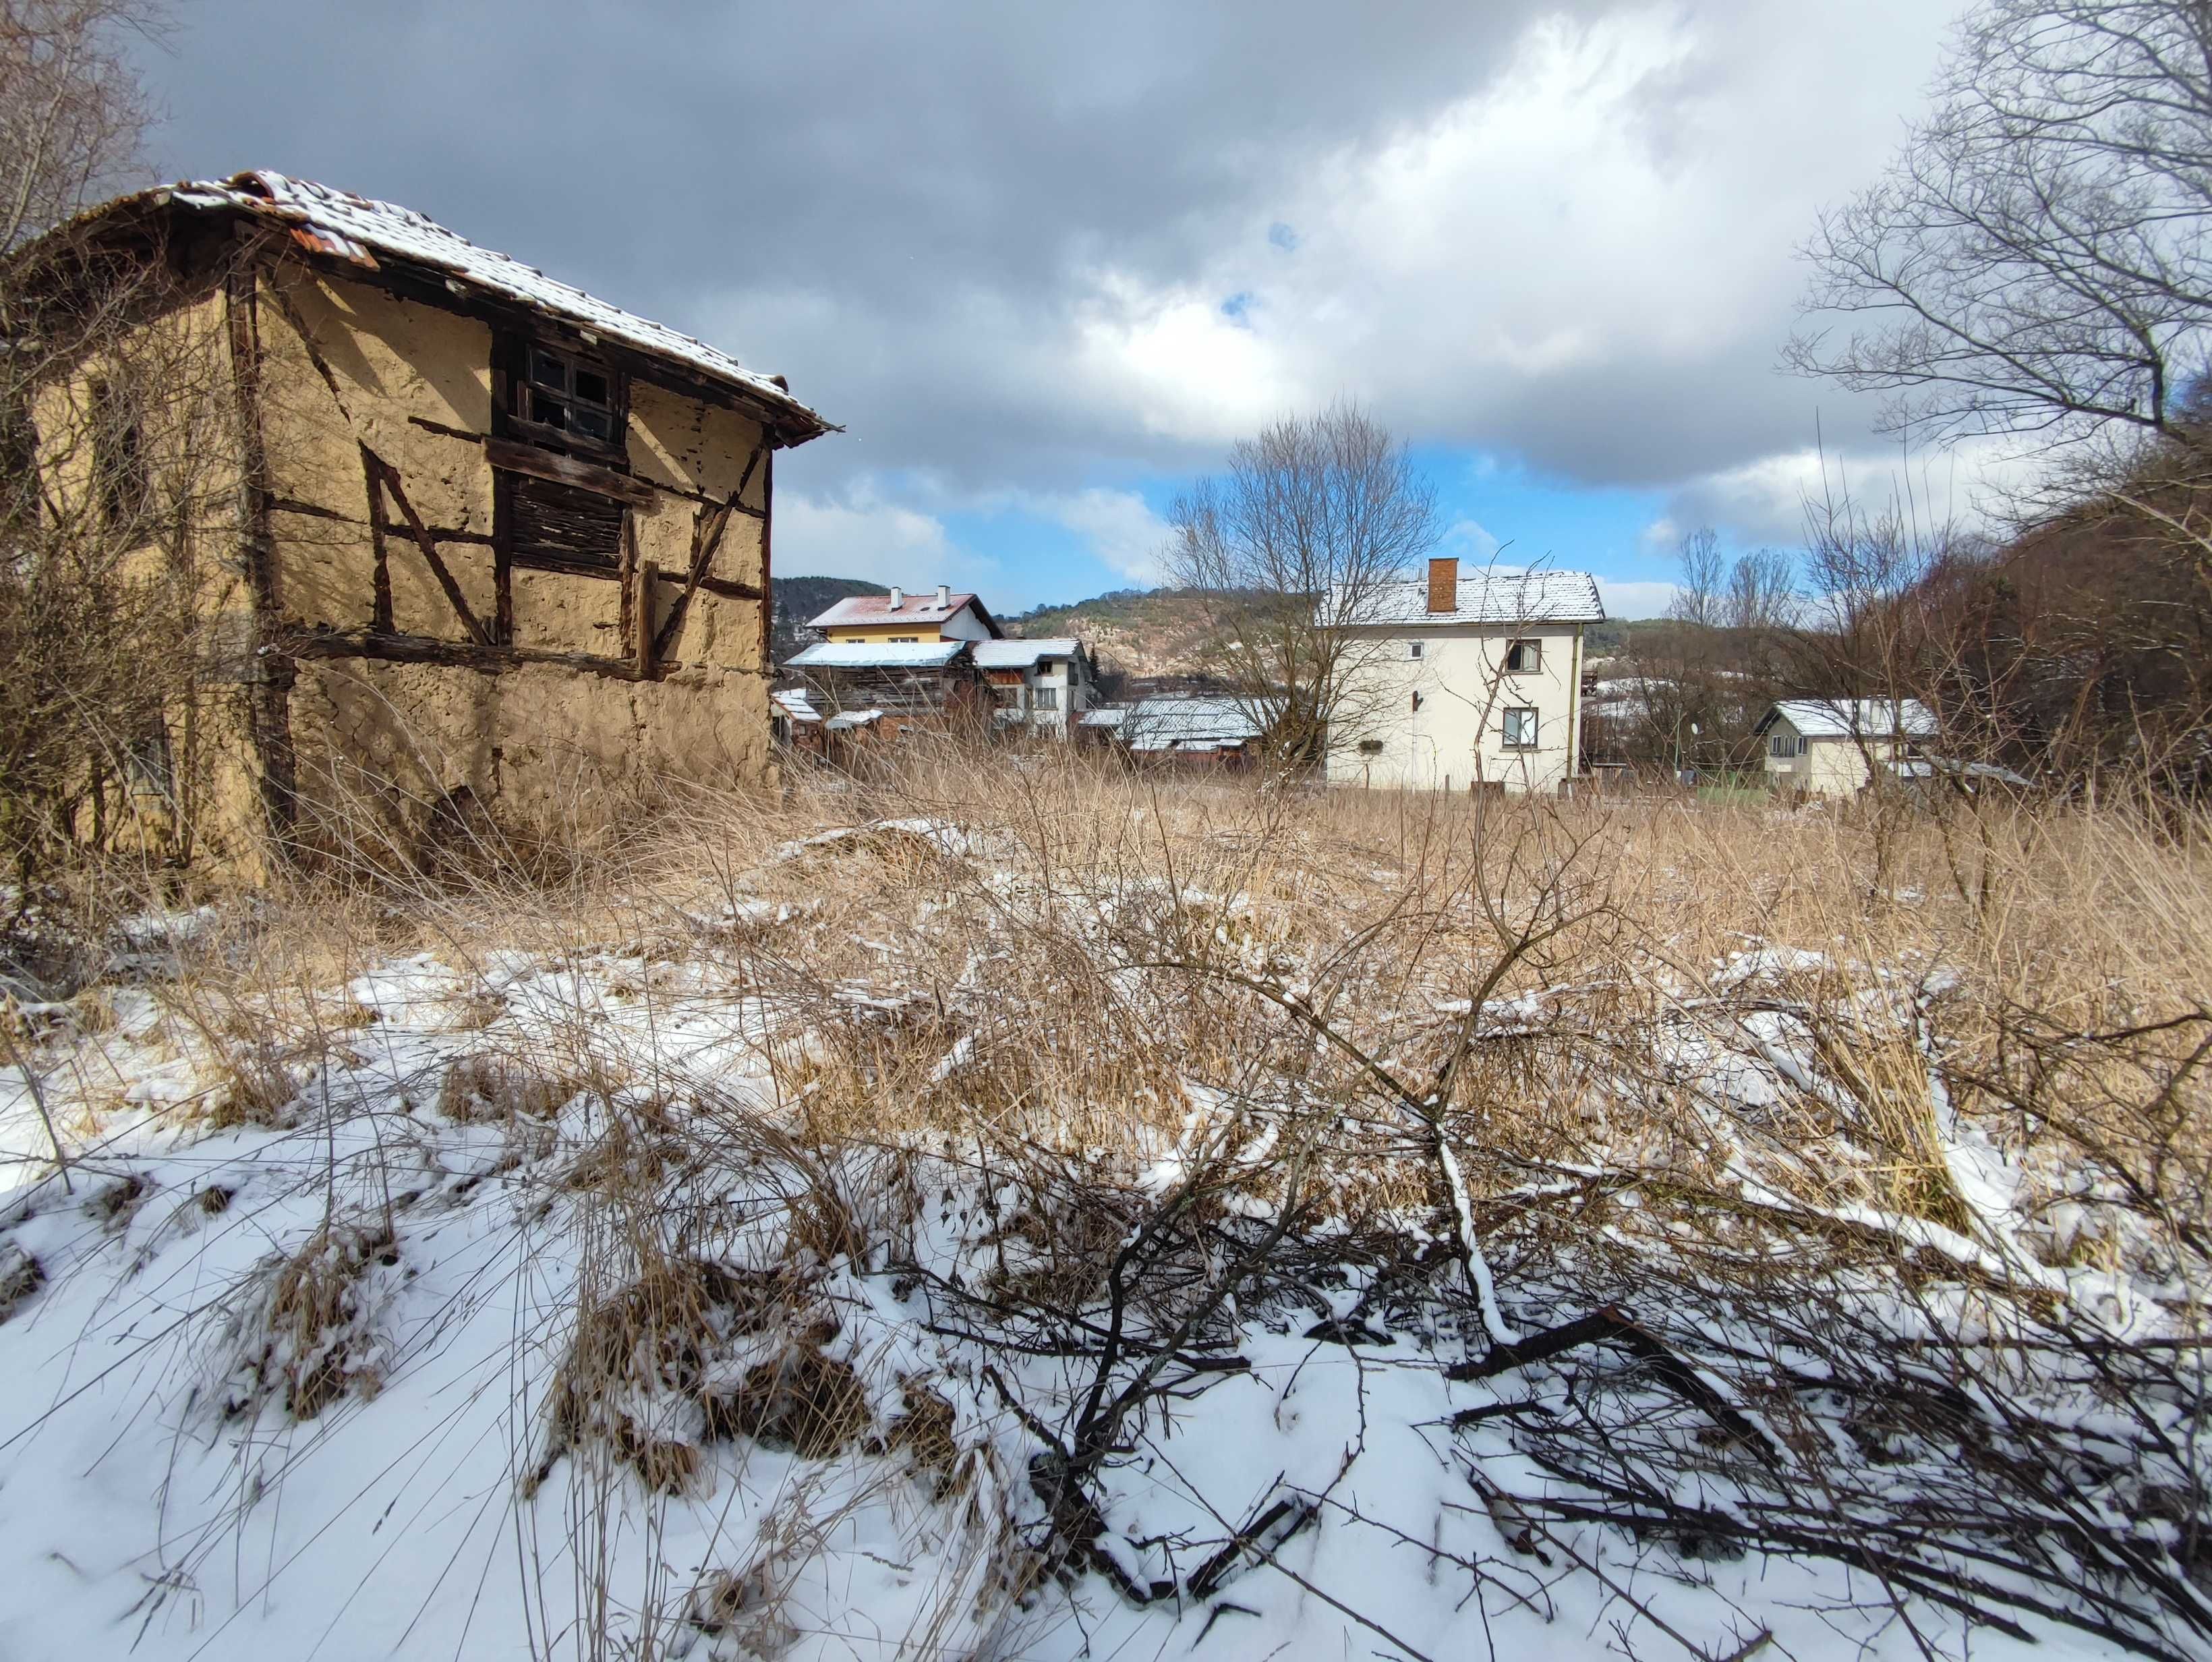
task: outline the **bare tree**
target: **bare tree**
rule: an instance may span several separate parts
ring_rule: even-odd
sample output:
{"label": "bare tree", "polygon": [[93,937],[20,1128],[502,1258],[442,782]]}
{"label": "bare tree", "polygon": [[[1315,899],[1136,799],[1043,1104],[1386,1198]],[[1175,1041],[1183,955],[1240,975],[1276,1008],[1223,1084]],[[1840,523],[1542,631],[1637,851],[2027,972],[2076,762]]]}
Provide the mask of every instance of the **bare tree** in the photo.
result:
{"label": "bare tree", "polygon": [[149,115],[143,92],[124,53],[127,37],[152,31],[162,19],[161,9],[149,0],[0,0],[0,256],[63,221],[119,185],[138,167]]}
{"label": "bare tree", "polygon": [[1708,628],[1717,626],[1722,621],[1723,595],[1727,570],[1717,533],[1711,527],[1700,527],[1686,533],[1680,541],[1678,554],[1681,578],[1668,615],[1676,621]]}
{"label": "bare tree", "polygon": [[1785,350],[1792,367],[1887,396],[1891,423],[1918,423],[1940,436],[1991,433],[2065,439],[2106,429],[2172,432],[2179,399],[2212,362],[2212,6],[2204,0],[1985,0],[1964,20],[1938,82],[1935,113],[1915,127],[1882,181],[1823,216],[1805,253],[1816,268],[1805,309],[1854,319],[1848,333],[1819,326],[1800,333]]}
{"label": "bare tree", "polygon": [[193,306],[220,289],[219,275],[185,278],[165,256],[158,216],[134,221],[131,247],[120,252],[72,218],[137,165],[146,119],[144,99],[124,54],[128,36],[160,21],[144,0],[0,0],[0,856],[11,868],[16,929],[45,880],[86,854],[181,856],[190,852],[189,782],[204,711],[201,611],[220,595],[223,571],[206,554],[236,539],[235,409],[228,362]]}
{"label": "bare tree", "polygon": [[1201,481],[1173,504],[1166,566],[1170,582],[1200,594],[1207,613],[1209,664],[1268,734],[1271,753],[1284,766],[1318,764],[1328,746],[1371,726],[1389,695],[1387,679],[1362,673],[1388,644],[1357,628],[1386,585],[1402,580],[1438,540],[1441,528],[1432,487],[1413,467],[1405,446],[1358,407],[1342,403],[1312,418],[1286,417],[1234,447],[1224,473]]}
{"label": "bare tree", "polygon": [[1780,629],[1792,621],[1796,606],[1796,575],[1791,557],[1778,549],[1762,548],[1738,556],[1730,570],[1723,611],[1727,625],[1738,630],[1763,631]]}

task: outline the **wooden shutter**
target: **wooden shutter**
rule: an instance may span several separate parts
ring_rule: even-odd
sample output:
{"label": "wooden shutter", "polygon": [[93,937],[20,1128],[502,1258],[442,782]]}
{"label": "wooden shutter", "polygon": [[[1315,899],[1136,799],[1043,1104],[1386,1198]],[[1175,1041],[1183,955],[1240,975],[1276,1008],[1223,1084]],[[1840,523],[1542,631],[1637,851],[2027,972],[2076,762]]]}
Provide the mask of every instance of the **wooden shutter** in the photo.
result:
{"label": "wooden shutter", "polygon": [[507,498],[510,515],[507,542],[513,559],[521,564],[575,568],[611,572],[618,567],[624,504],[606,496],[518,472],[507,478]]}

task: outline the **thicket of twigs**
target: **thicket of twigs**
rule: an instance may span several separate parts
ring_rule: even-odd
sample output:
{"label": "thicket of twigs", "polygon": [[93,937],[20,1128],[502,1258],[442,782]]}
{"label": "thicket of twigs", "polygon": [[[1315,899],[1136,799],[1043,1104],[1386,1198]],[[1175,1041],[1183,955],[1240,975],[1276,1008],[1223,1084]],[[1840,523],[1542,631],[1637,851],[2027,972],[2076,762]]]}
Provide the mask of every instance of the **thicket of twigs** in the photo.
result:
{"label": "thicket of twigs", "polygon": [[[855,1488],[781,1494],[739,1562],[695,1581],[659,1565],[641,1594],[614,1572],[620,1519],[728,1485],[733,1450],[773,1447],[828,1472],[903,1471],[957,1528],[921,1653],[964,1653],[982,1629],[1073,1602],[1250,1613],[1252,1577],[1291,1579],[1393,1653],[1431,1654],[1406,1616],[1299,1568],[1314,1539],[1384,1537],[1486,1616],[1609,1610],[1638,1654],[1753,1647],[1771,1616],[1692,1631],[1639,1574],[1714,1588],[1746,1555],[1838,1567],[1825,1616],[1901,1630],[1926,1653],[1955,1653],[1967,1628],[2085,1633],[2148,1657],[2212,1654],[2212,1512],[2202,1446],[2212,879],[2202,826],[2110,807],[1750,810],[1332,794],[951,755],[875,783],[803,776],[780,799],[695,800],[559,886],[507,881],[497,848],[432,881],[379,870],[224,915],[161,967],[167,1041],[198,1060],[205,1092],[167,1112],[278,1138],[310,1206],[280,1253],[224,1309],[225,1413],[309,1419],[385,1389],[410,1365],[380,1314],[413,1237],[452,1205],[497,1205],[533,1243],[559,1233],[575,1266],[512,1473],[514,1503],[543,1531],[552,1495],[587,1596],[544,1648],[600,1655],[761,1640]],[[1424,1538],[1350,1478],[1379,1422],[1334,1427],[1342,1460],[1231,1495],[1200,1486],[1175,1528],[1131,1525],[1212,1392],[1264,1383],[1285,1347],[1419,1374],[1438,1409],[1421,1434],[1449,1497]],[[415,1115],[497,1134],[493,1181],[453,1194],[400,1171],[366,1047],[349,977],[426,951],[454,977],[433,1078],[404,1081]],[[75,1015],[17,1026],[79,1151],[75,1183],[120,1182]],[[578,991],[526,1018],[510,989],[521,961],[560,970]],[[39,1262],[23,1246],[19,1320],[67,1265]],[[59,1174],[8,1215],[33,1217]]]}

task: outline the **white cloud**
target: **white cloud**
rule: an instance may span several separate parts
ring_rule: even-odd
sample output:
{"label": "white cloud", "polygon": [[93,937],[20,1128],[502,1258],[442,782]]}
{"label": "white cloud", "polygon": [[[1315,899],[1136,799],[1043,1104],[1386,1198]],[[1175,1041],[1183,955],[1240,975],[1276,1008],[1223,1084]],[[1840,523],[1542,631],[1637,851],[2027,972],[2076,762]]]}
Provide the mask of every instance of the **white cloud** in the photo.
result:
{"label": "white cloud", "polygon": [[1079,492],[1029,496],[1021,500],[1030,511],[1063,525],[1086,540],[1089,552],[1102,563],[1138,584],[1155,584],[1164,578],[1161,558],[1170,536],[1169,528],[1137,492],[1094,488]]}
{"label": "white cloud", "polygon": [[832,575],[923,589],[941,582],[984,593],[1000,575],[996,563],[956,545],[941,520],[915,508],[882,499],[872,482],[862,481],[841,495],[819,496],[779,489],[775,507],[775,572],[781,575]]}
{"label": "white cloud", "polygon": [[1597,580],[1601,597],[1608,617],[1618,618],[1644,618],[1663,616],[1678,592],[1676,584],[1667,581],[1616,581],[1601,577]]}

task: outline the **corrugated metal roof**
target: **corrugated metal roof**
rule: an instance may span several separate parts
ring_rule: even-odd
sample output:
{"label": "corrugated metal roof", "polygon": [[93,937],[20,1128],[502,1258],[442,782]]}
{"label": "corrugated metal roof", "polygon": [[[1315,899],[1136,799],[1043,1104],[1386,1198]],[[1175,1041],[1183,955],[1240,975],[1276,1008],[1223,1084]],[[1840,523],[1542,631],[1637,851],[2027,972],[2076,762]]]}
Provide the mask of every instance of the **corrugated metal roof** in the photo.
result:
{"label": "corrugated metal roof", "polygon": [[941,624],[977,600],[974,593],[951,593],[945,605],[939,606],[934,588],[923,593],[902,593],[899,607],[893,611],[890,595],[861,595],[844,598],[810,621],[810,628],[892,624]]}
{"label": "corrugated metal roof", "polygon": [[1071,636],[1030,640],[1006,639],[975,642],[975,659],[979,667],[988,668],[1027,667],[1045,657],[1073,658],[1080,648],[1078,642]]}
{"label": "corrugated metal roof", "polygon": [[1760,721],[1759,730],[1764,732],[1778,716],[1786,720],[1796,731],[1808,738],[1926,738],[1939,731],[1935,715],[1920,700],[1786,700],[1778,702]]}
{"label": "corrugated metal roof", "polygon": [[1162,695],[1142,700],[1130,707],[1121,729],[1132,751],[1208,750],[1249,742],[1260,737],[1263,727],[1237,699],[1193,695]]}
{"label": "corrugated metal roof", "polygon": [[873,641],[833,642],[813,644],[786,661],[788,668],[941,667],[955,661],[973,644],[964,640],[904,642]]}
{"label": "corrugated metal roof", "polygon": [[835,429],[770,375],[747,369],[727,353],[668,327],[631,314],[501,253],[482,248],[413,210],[262,169],[219,181],[190,181],[168,188],[171,201],[203,211],[230,210],[290,226],[303,247],[374,269],[378,253],[440,270],[458,282],[552,315],[744,391],[780,408],[817,433]]}
{"label": "corrugated metal roof", "polygon": [[1099,706],[1092,709],[1079,716],[1079,726],[1104,728],[1118,728],[1123,726],[1129,713],[1127,706]]}
{"label": "corrugated metal roof", "polygon": [[1331,612],[1346,624],[1366,625],[1534,624],[1547,623],[1596,623],[1606,618],[1595,577],[1586,571],[1544,571],[1504,574],[1462,565],[1457,579],[1455,611],[1437,613],[1428,609],[1429,587],[1426,580],[1381,585],[1354,600],[1333,590],[1330,599]]}
{"label": "corrugated metal roof", "polygon": [[773,702],[793,720],[803,722],[817,722],[821,718],[811,704],[805,692],[797,690],[782,690],[771,693]]}

